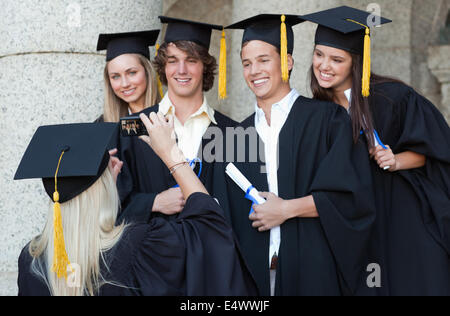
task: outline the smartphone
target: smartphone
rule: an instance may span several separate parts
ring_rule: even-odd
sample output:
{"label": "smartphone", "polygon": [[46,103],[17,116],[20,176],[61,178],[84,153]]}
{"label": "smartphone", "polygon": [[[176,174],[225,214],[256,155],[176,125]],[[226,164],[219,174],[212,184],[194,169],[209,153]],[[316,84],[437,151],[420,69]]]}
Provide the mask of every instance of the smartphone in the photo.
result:
{"label": "smartphone", "polygon": [[130,116],[126,117],[120,118],[120,127],[121,135],[125,137],[132,137],[137,136],[148,135],[148,133],[145,126],[142,122],[139,116]]}

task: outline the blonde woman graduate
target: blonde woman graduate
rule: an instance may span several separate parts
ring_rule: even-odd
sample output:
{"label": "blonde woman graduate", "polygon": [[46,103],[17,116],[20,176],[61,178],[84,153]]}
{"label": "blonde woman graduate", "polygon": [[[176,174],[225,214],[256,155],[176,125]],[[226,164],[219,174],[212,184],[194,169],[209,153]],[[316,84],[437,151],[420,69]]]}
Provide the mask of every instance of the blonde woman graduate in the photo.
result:
{"label": "blonde woman graduate", "polygon": [[98,123],[45,126],[39,128],[32,139],[15,175],[15,179],[42,178],[45,190],[50,198],[46,223],[42,232],[23,248],[18,261],[19,270],[18,281],[19,295],[30,296],[81,296],[164,295],[256,295],[255,286],[242,260],[231,230],[223,217],[220,207],[207,191],[186,163],[182,154],[171,149],[176,145],[173,135],[173,120],[166,121],[163,116],[141,117],[150,133],[143,141],[151,145],[178,182],[186,200],[186,206],[176,221],[170,222],[161,218],[155,218],[145,224],[124,223],[115,225],[120,203],[115,182],[123,164],[118,158],[112,156],[117,150],[108,151],[108,142],[117,129],[116,123]]}
{"label": "blonde woman graduate", "polygon": [[118,122],[120,118],[133,113],[137,113],[155,104],[161,98],[158,94],[157,77],[151,62],[150,57],[149,47],[155,45],[160,31],[158,30],[108,34],[100,34],[97,45],[97,50],[100,51],[106,50],[106,64],[104,70],[104,106],[103,113],[95,122]]}

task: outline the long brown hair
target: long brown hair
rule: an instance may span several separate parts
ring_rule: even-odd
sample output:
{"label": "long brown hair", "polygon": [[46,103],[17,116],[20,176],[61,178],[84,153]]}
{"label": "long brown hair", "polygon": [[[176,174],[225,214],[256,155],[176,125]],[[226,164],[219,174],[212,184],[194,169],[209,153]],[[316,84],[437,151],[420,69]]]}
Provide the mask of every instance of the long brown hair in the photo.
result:
{"label": "long brown hair", "polygon": [[[369,102],[370,97],[367,98],[362,96],[362,79],[363,60],[362,56],[355,54],[350,54],[352,58],[352,67],[351,71],[352,81],[350,106],[351,110],[350,112],[354,143],[357,143],[361,131],[363,131],[368,142],[369,148],[373,148],[375,144],[374,135],[374,124]],[[322,88],[318,82],[314,74],[313,64],[310,69],[310,86],[314,99],[316,99],[324,101],[335,102],[334,93],[331,88]],[[371,84],[372,90],[374,85],[388,82],[392,82],[403,83],[397,79],[376,75],[378,74],[371,73]]]}
{"label": "long brown hair", "polygon": [[[105,85],[104,94],[104,110],[103,117],[105,122],[118,122],[120,118],[128,115],[128,103],[117,97],[112,88],[110,82],[108,70],[108,64],[106,64],[104,71],[104,87]],[[159,98],[156,77],[156,73],[150,61],[142,55],[136,54],[146,73],[147,83],[147,88],[145,94],[145,108],[150,107],[159,102]]]}

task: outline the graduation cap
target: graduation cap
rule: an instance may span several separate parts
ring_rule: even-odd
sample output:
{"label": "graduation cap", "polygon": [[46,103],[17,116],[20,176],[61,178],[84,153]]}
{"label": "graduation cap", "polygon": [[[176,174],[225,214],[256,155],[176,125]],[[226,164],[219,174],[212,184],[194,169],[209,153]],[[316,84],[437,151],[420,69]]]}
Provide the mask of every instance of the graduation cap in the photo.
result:
{"label": "graduation cap", "polygon": [[226,99],[226,44],[224,28],[222,25],[217,25],[193,21],[170,17],[164,16],[159,16],[161,23],[167,24],[167,27],[165,35],[164,42],[168,43],[180,41],[190,41],[204,47],[209,51],[212,32],[213,29],[222,31],[222,37],[220,46],[219,67],[219,99]]}
{"label": "graduation cap", "polygon": [[62,226],[60,204],[69,201],[86,190],[97,181],[107,167],[109,162],[108,144],[119,125],[115,123],[83,123],[79,124],[72,124],[45,126],[39,127],[32,139],[21,161],[14,177],[14,180],[36,178],[42,178],[46,192],[54,202],[55,255],[52,270],[56,272],[58,277],[67,276],[66,267],[69,262],[66,254]]}
{"label": "graduation cap", "polygon": [[223,26],[187,20],[164,16],[159,16],[161,23],[167,24],[167,27],[164,40],[167,43],[179,41],[191,41],[196,43],[204,47],[209,51],[212,31],[214,29],[219,30],[223,30]]}
{"label": "graduation cap", "polygon": [[154,46],[158,37],[160,30],[152,30],[148,31],[107,34],[100,34],[99,37],[96,51],[107,50],[106,61],[109,61],[123,54],[134,54],[132,53],[141,54],[150,60],[149,46]]}
{"label": "graduation cap", "polygon": [[280,50],[282,65],[282,74],[283,80],[287,82],[289,76],[287,62],[287,54],[292,54],[294,47],[294,35],[292,27],[305,21],[300,16],[296,15],[266,14],[260,14],[227,26],[226,29],[244,29],[242,44],[249,41],[258,40],[271,44]]}
{"label": "graduation cap", "polygon": [[371,62],[370,49],[370,28],[373,24],[373,18],[380,25],[392,22],[391,20],[378,16],[373,15],[372,13],[345,6],[339,7],[302,16],[303,19],[319,24],[315,37],[315,44],[328,46],[344,50],[354,54],[363,55],[363,65],[364,63],[362,84],[363,88],[362,94],[366,97],[370,95],[370,66]]}

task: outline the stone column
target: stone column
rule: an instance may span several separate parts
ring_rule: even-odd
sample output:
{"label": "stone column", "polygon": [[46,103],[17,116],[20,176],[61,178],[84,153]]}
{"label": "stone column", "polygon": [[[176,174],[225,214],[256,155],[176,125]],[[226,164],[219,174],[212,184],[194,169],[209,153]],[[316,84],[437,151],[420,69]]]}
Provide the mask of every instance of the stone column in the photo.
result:
{"label": "stone column", "polygon": [[448,57],[450,54],[450,45],[444,45],[442,46],[438,46],[430,47],[429,50],[428,65],[430,69],[433,74],[438,80],[441,85],[441,100],[440,104],[436,104],[446,118],[448,123],[450,124],[450,61]]}
{"label": "stone column", "polygon": [[157,16],[162,13],[162,0],[99,0],[95,1],[83,0],[25,0],[23,1],[1,1],[0,20],[0,89],[0,161],[1,168],[0,187],[0,214],[2,219],[0,225],[0,295],[17,295],[17,261],[20,251],[28,241],[40,232],[43,226],[49,200],[45,194],[40,180],[13,181],[14,174],[27,145],[39,125],[81,122],[92,122],[101,114],[103,103],[103,70],[105,63],[104,51],[101,55],[96,50],[98,33],[124,32],[160,28]]}

